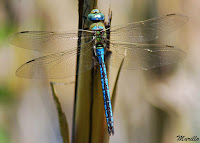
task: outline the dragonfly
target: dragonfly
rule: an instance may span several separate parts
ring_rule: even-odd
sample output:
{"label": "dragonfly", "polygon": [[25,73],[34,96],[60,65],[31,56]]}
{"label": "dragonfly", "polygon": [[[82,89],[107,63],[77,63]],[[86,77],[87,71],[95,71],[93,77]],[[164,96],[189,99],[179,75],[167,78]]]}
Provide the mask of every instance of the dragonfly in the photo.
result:
{"label": "dragonfly", "polygon": [[[123,68],[132,70],[137,69],[141,69],[146,70],[179,62],[185,57],[186,53],[182,50],[169,45],[153,44],[145,44],[145,43],[165,36],[183,26],[190,19],[186,16],[181,14],[170,14],[159,17],[153,18],[143,21],[130,23],[106,28],[104,21],[105,21],[105,16],[101,13],[99,9],[93,9],[88,16],[87,19],[92,23],[88,30],[80,29],[76,31],[62,32],[32,31],[25,31],[16,33],[9,38],[9,42],[15,46],[35,51],[51,53],[51,54],[37,58],[36,58],[25,63],[17,69],[16,74],[18,77],[25,78],[67,78],[84,72],[94,68],[95,65],[92,59],[95,57],[98,63],[100,71],[102,87],[102,91],[104,102],[104,106],[109,135],[114,135],[114,123],[107,74],[105,62],[114,67],[119,68],[123,59]],[[76,62],[77,55],[83,58],[79,61],[79,73],[75,72],[77,61]],[[106,54],[110,53],[109,60],[106,59]],[[85,41],[77,45],[78,40]]]}

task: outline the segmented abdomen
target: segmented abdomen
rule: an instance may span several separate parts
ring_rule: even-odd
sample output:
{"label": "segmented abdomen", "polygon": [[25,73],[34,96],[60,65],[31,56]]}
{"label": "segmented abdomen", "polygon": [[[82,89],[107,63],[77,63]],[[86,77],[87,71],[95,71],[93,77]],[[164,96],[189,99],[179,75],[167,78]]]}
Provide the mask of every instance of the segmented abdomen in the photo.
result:
{"label": "segmented abdomen", "polygon": [[100,69],[101,78],[102,88],[103,96],[104,100],[104,104],[106,119],[108,127],[108,131],[110,135],[113,134],[114,134],[114,128],[113,119],[112,108],[109,89],[108,82],[107,74],[106,69],[106,68],[104,60],[104,48],[100,48],[102,49],[96,49],[97,56],[99,61]]}

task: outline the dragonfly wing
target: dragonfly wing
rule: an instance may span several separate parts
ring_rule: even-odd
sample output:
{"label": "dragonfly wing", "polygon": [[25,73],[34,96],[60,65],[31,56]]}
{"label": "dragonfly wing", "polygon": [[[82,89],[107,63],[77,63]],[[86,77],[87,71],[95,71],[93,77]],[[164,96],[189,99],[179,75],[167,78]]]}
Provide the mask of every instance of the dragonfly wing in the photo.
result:
{"label": "dragonfly wing", "polygon": [[[57,53],[41,57],[34,59],[26,63],[19,67],[17,71],[16,70],[16,74],[18,77],[27,78],[34,78],[38,79],[45,78],[65,78],[76,75],[77,55],[77,49],[72,49],[74,50],[59,52],[61,53]],[[90,69],[93,67],[92,56],[92,52],[91,48],[87,47],[82,47],[80,52],[78,52],[81,56],[82,57],[88,60],[80,60],[79,63],[79,73],[81,73]]]}
{"label": "dragonfly wing", "polygon": [[82,40],[85,40],[85,42],[89,42],[92,35],[91,31],[83,30],[78,30],[81,32],[79,33],[73,31],[69,32],[56,32],[36,31],[25,31],[17,33],[16,33],[9,38],[9,42],[15,46],[27,49],[32,50],[43,52],[59,52],[67,50],[71,47],[76,47],[78,42],[78,38],[80,34]]}
{"label": "dragonfly wing", "polygon": [[162,17],[154,18],[148,20],[137,22],[132,23],[124,25],[115,26],[110,28],[111,40],[128,42],[135,43],[140,43],[154,40],[164,36],[181,27],[190,19],[188,17],[180,14],[169,14]]}
{"label": "dragonfly wing", "polygon": [[123,68],[126,69],[142,69],[147,70],[153,68],[175,63],[181,60],[186,56],[185,52],[180,49],[165,45],[153,44],[115,44],[111,43],[110,46],[111,51],[112,51],[109,64],[115,67],[119,67],[121,63],[123,58],[124,58]]}

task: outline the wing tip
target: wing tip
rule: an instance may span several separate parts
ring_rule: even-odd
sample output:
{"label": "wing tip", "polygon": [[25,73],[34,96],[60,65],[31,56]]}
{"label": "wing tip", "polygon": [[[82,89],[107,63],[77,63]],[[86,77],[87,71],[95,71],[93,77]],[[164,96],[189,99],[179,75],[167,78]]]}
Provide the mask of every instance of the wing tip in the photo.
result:
{"label": "wing tip", "polygon": [[21,33],[28,33],[30,31],[23,31],[15,33],[8,37],[8,42],[13,45],[16,46],[14,42],[13,42],[15,39],[16,35],[20,34]]}
{"label": "wing tip", "polygon": [[13,45],[13,38],[17,33],[14,34],[8,37],[8,42]]}
{"label": "wing tip", "polygon": [[179,48],[174,47],[176,46],[166,45],[167,48],[172,48],[182,53],[184,57],[185,56],[188,54],[186,52]]}

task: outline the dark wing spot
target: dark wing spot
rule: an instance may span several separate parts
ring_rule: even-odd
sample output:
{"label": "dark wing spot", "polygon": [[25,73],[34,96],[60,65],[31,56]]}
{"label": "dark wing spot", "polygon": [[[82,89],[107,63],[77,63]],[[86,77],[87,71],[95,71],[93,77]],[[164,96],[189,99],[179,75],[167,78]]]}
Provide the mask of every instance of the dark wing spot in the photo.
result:
{"label": "dark wing spot", "polygon": [[21,31],[23,32],[19,32],[22,33],[28,33],[30,31]]}
{"label": "dark wing spot", "polygon": [[167,14],[167,16],[171,16],[176,15],[178,14]]}
{"label": "dark wing spot", "polygon": [[34,59],[27,62],[28,63],[35,61]]}
{"label": "dark wing spot", "polygon": [[172,48],[176,48],[174,46],[166,45],[167,47]]}

